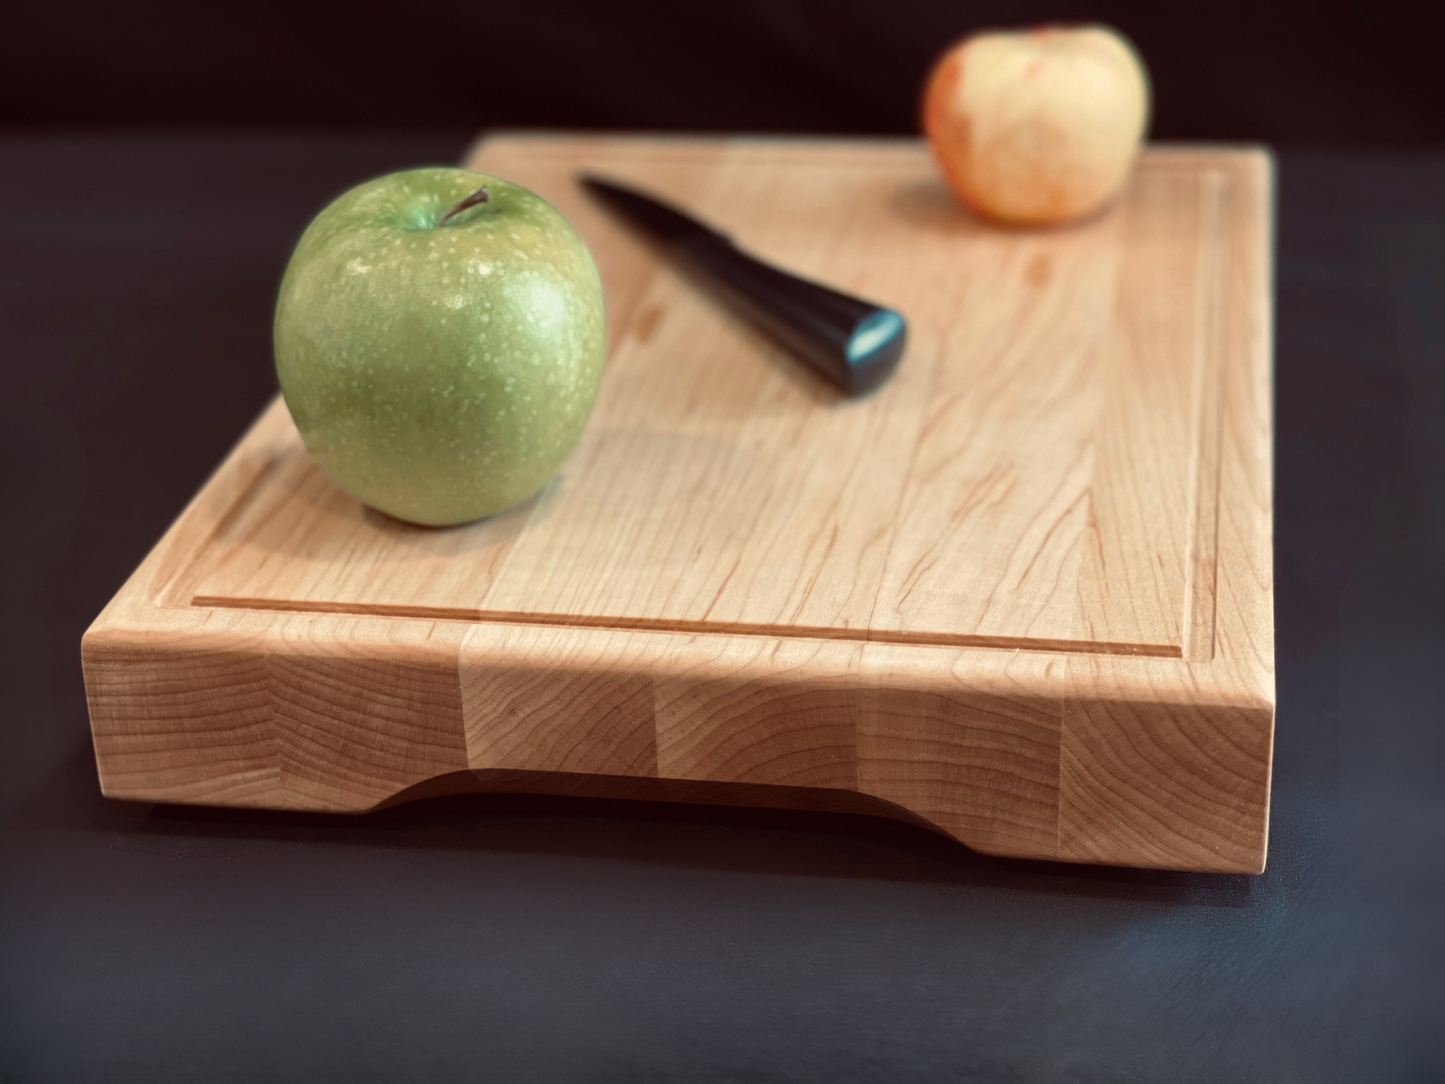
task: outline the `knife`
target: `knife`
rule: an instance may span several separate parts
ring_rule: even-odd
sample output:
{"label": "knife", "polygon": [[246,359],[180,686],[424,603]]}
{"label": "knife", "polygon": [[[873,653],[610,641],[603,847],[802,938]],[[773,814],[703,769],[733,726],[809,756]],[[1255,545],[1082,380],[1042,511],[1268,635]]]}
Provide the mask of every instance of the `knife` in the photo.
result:
{"label": "knife", "polygon": [[711,281],[754,322],[850,396],[862,395],[880,385],[896,368],[906,343],[906,322],[898,312],[783,271],[740,251],[729,238],[677,209],[629,187],[589,175],[581,175],[580,182],[607,207],[660,243],[672,258]]}

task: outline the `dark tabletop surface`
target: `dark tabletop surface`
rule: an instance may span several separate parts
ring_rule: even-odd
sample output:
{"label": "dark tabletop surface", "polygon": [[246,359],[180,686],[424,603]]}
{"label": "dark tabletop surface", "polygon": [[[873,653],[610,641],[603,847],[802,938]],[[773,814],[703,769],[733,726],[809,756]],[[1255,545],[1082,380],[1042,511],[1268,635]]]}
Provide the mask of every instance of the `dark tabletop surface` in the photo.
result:
{"label": "dark tabletop surface", "polygon": [[1190,875],[991,859],[907,825],[859,817],[499,796],[440,799],[357,819],[113,803],[97,793],[78,656],[80,634],[273,392],[269,338],[274,291],[291,245],[311,215],[341,188],[385,169],[459,159],[468,134],[419,137],[0,138],[0,1081],[692,1081],[1445,1082],[1445,158],[1282,154],[1278,235],[1276,559],[1279,703],[1269,866],[1261,877]]}

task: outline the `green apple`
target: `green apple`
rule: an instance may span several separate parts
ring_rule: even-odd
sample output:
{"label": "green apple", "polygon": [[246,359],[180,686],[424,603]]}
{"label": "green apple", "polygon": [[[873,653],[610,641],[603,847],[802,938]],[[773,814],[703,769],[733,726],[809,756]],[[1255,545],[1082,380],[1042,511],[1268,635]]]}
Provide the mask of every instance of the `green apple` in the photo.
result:
{"label": "green apple", "polygon": [[343,194],[321,212],[302,235],[281,283],[274,328],[276,369],[287,405],[312,458],[341,489],[382,512],[409,522],[437,526],[466,522],[504,510],[532,496],[554,475],[583,432],[601,377],[607,344],[601,279],[588,249],[562,215],[539,195],[501,179],[451,167],[403,171],[374,179]]}

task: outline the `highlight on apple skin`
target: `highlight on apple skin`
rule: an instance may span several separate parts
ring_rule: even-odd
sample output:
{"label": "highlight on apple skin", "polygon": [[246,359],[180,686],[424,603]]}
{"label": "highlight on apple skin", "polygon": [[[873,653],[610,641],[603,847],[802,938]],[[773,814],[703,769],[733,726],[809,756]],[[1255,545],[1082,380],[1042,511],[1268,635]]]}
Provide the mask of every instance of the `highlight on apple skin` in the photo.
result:
{"label": "highlight on apple skin", "polygon": [[922,113],[923,129],[954,193],[982,216],[1013,225],[1049,225],[1083,217],[1099,211],[1124,185],[1141,144],[1150,111],[1150,86],[1143,62],[1129,41],[1110,27],[1091,25],[1074,27],[1048,26],[1025,30],[979,32],[956,43],[938,59],[926,82]]}

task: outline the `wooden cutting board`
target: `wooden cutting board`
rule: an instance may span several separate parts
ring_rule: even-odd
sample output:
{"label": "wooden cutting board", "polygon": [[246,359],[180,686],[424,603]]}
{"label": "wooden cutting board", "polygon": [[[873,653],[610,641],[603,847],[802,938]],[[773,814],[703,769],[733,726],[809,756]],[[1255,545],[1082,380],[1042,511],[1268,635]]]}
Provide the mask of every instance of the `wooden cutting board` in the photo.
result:
{"label": "wooden cutting board", "polygon": [[[1153,148],[1144,157],[1122,202],[1088,224],[1042,232],[992,228],[958,208],[920,143],[514,135],[483,140],[470,164],[529,186],[559,205],[594,249],[607,291],[612,346],[601,394],[585,437],[556,480],[528,505],[472,526],[432,531],[389,520],[338,492],[311,463],[280,400],[268,409],[85,635],[82,652],[102,788],[112,797],[272,808],[357,811],[430,793],[495,789],[871,811],[924,823],[991,854],[1201,870],[1260,871],[1265,855],[1274,705],[1271,561],[1270,159],[1256,149]],[[638,182],[696,210],[759,255],[905,312],[911,341],[897,376],[872,397],[849,402],[706,296],[595,207],[573,181],[580,168]]]}

